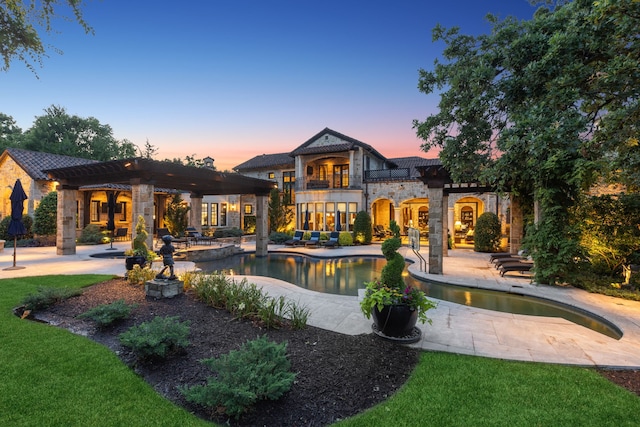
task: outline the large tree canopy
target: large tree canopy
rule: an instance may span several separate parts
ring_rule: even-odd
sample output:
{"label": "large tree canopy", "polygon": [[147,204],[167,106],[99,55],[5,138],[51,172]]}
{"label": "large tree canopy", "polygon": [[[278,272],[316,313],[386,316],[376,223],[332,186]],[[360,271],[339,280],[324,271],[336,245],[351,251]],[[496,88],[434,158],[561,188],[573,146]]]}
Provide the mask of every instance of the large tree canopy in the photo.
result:
{"label": "large tree canopy", "polygon": [[531,21],[519,21],[511,18],[501,22],[489,14],[493,29],[491,34],[474,37],[460,34],[457,29],[434,28],[433,38],[445,42],[444,61],[436,60],[433,71],[420,70],[419,89],[426,94],[441,90],[439,112],[414,123],[418,136],[425,141],[422,149],[441,148],[441,160],[456,180],[489,182],[499,189],[538,202],[543,216],[527,237],[536,262],[536,280],[553,283],[568,270],[578,250],[575,236],[567,217],[583,191],[601,177],[620,182],[632,189],[640,187],[640,152],[638,146],[637,128],[640,117],[639,93],[640,89],[640,0],[575,0],[571,2],[559,2],[555,9],[539,8]]}
{"label": "large tree canopy", "polygon": [[96,160],[105,161],[136,156],[137,149],[134,144],[126,140],[119,141],[114,138],[112,127],[102,124],[94,117],[85,118],[69,115],[63,107],[52,106],[44,110],[45,114],[36,118],[32,127],[24,133],[21,147],[29,150],[59,154]]}
{"label": "large tree canopy", "polygon": [[47,50],[41,39],[40,33],[53,33],[52,20],[57,17],[78,22],[87,33],[92,33],[93,31],[84,20],[82,10],[83,0],[0,0],[0,52],[3,62],[0,68],[4,71],[9,70],[13,58],[23,62],[27,67],[34,70],[34,62],[40,64]]}

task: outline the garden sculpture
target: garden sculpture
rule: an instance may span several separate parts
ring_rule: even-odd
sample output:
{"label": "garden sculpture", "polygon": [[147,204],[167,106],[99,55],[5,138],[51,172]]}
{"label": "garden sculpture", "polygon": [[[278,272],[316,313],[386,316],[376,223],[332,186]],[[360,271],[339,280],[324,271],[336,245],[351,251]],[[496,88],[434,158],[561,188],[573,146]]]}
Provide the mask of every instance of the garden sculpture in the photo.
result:
{"label": "garden sculpture", "polygon": [[[164,244],[159,250],[158,253],[162,256],[163,260],[163,269],[156,275],[156,279],[161,279],[176,280],[177,278],[174,274],[174,264],[173,253],[175,252],[175,248],[172,244],[173,237],[170,235],[166,235],[162,237]],[[170,277],[165,277],[164,273],[168,266],[169,268]]]}

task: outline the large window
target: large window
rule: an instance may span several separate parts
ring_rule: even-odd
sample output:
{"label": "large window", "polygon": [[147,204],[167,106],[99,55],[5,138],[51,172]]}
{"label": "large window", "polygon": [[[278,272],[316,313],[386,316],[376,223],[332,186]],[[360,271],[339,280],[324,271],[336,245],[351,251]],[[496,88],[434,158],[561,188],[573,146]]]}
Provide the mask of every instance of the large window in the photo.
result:
{"label": "large window", "polygon": [[99,222],[100,220],[100,201],[96,200],[92,200],[90,204],[90,222]]}
{"label": "large window", "polygon": [[327,165],[319,165],[318,168],[318,179],[324,181],[328,180],[327,174],[328,175],[327,169]]}
{"label": "large window", "polygon": [[348,188],[349,184],[349,165],[335,165],[333,169],[334,169],[333,175],[334,179],[333,188]]}
{"label": "large window", "polygon": [[220,221],[219,225],[222,226],[227,226],[227,203],[221,203],[220,206]]}
{"label": "large window", "polygon": [[210,215],[211,221],[211,226],[218,226],[218,204],[216,203],[211,203],[211,217]]}
{"label": "large window", "polygon": [[207,203],[202,203],[201,221],[201,225],[204,226],[209,226],[209,214],[208,210],[209,204]]}
{"label": "large window", "polygon": [[284,171],[283,174],[283,204],[290,205],[295,203],[295,189],[294,191],[295,183],[295,171]]}

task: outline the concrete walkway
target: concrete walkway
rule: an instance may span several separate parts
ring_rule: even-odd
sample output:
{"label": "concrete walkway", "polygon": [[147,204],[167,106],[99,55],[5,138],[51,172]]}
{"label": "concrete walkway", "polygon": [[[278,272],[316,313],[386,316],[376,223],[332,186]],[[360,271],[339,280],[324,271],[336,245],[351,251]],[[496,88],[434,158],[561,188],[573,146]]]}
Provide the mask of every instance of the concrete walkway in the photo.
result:
{"label": "concrete walkway", "polygon": [[[515,360],[602,367],[640,368],[640,303],[594,294],[572,288],[531,285],[529,278],[517,275],[501,277],[488,261],[490,255],[477,253],[467,249],[449,251],[449,256],[444,258],[444,275],[431,275],[420,271],[418,261],[408,268],[413,274],[433,280],[470,287],[513,292],[558,301],[598,315],[616,325],[623,333],[623,338],[617,340],[560,318],[520,315],[486,310],[439,300],[437,308],[428,312],[433,324],[421,324],[422,340],[412,345],[422,349]],[[76,255],[56,256],[54,248],[17,248],[16,265],[26,267],[16,270],[5,270],[13,265],[13,249],[9,248],[0,253],[0,279],[51,274],[83,274],[87,273],[123,275],[125,271],[123,259],[92,258],[90,254],[110,252],[107,245],[95,246],[79,246]],[[273,296],[284,295],[310,309],[309,325],[348,334],[371,334],[371,320],[367,320],[361,313],[357,297],[318,293],[275,279],[259,276],[249,276],[248,280],[262,287],[265,292]],[[367,246],[327,249],[286,248],[279,245],[271,245],[268,251],[289,251],[330,258],[351,255],[381,255],[379,243]],[[194,270],[194,264],[189,262],[176,262],[177,273]],[[401,252],[407,259],[418,260],[409,248],[401,248]],[[113,246],[121,251],[131,246],[129,242],[118,242]],[[242,246],[248,252],[255,248],[250,242]],[[427,258],[425,249],[421,254]]]}

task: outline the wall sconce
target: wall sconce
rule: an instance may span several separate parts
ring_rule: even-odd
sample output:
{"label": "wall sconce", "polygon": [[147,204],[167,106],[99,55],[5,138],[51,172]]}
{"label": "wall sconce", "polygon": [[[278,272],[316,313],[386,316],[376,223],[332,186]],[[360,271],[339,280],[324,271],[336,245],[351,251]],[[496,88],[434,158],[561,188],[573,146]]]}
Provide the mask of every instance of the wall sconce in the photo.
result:
{"label": "wall sconce", "polygon": [[230,205],[230,209],[231,211],[235,211],[236,209],[236,205],[235,203],[231,203]]}

